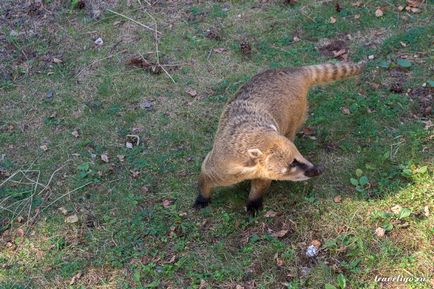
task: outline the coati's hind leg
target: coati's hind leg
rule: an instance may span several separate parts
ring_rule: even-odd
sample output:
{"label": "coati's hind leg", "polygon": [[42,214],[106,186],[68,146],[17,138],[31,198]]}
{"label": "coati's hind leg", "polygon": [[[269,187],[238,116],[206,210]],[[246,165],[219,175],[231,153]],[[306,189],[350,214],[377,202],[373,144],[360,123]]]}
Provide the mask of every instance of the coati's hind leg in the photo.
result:
{"label": "coati's hind leg", "polygon": [[255,216],[256,212],[261,209],[262,209],[263,205],[263,195],[266,190],[267,190],[271,183],[271,180],[263,179],[253,179],[251,182],[251,189],[249,194],[247,203],[246,208],[247,206],[247,212],[249,216]]}
{"label": "coati's hind leg", "polygon": [[211,199],[211,191],[213,187],[212,183],[211,182],[205,175],[201,174],[199,177],[198,184],[198,189],[199,191],[197,197],[193,206],[194,208],[199,209],[206,207],[209,203]]}

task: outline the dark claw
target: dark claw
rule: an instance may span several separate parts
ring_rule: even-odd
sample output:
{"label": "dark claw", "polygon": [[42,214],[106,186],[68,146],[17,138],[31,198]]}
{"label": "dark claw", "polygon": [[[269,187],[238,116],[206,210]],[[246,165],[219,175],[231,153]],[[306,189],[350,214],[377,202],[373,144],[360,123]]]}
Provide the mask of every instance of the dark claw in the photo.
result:
{"label": "dark claw", "polygon": [[250,218],[255,217],[258,211],[262,209],[263,207],[263,202],[262,198],[254,200],[249,200],[247,203],[246,208],[247,206],[247,213],[249,217]]}
{"label": "dark claw", "polygon": [[205,198],[200,194],[198,194],[198,195],[195,202],[193,206],[193,208],[197,209],[201,209],[209,205],[210,201],[210,198]]}

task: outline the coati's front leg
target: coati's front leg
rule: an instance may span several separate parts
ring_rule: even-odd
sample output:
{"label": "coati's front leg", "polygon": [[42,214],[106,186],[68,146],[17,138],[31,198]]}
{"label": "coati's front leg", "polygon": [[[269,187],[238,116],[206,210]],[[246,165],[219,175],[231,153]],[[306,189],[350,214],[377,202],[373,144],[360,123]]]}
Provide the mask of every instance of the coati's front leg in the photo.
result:
{"label": "coati's front leg", "polygon": [[211,182],[206,176],[201,173],[199,177],[198,184],[198,191],[199,189],[198,195],[195,202],[193,206],[194,208],[199,209],[206,207],[209,203],[211,198],[211,191],[213,187]]}
{"label": "coati's front leg", "polygon": [[249,194],[247,203],[246,208],[247,206],[247,212],[249,216],[255,216],[256,212],[261,209],[262,209],[263,205],[263,195],[266,190],[267,190],[271,183],[271,180],[263,179],[253,179],[251,182],[251,189]]}

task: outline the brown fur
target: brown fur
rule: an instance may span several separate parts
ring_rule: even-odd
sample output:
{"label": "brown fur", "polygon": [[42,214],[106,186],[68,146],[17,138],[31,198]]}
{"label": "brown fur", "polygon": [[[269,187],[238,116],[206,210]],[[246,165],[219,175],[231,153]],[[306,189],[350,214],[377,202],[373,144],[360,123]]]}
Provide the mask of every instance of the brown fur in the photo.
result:
{"label": "brown fur", "polygon": [[[297,131],[303,125],[308,109],[307,97],[308,89],[313,85],[340,79],[361,73],[362,64],[341,63],[339,64],[326,64],[284,69],[268,70],[257,75],[239,89],[235,96],[228,102],[221,116],[213,147],[203,162],[199,179],[199,195],[195,207],[201,207],[206,206],[210,198],[212,188],[220,186],[226,186],[238,183],[244,180],[252,180],[251,190],[247,207],[249,211],[255,211],[261,204],[262,194],[269,186],[272,180],[290,180],[295,181],[304,180],[320,174],[321,170],[313,165],[302,156],[293,143]],[[249,203],[254,204],[254,208],[249,208]]]}

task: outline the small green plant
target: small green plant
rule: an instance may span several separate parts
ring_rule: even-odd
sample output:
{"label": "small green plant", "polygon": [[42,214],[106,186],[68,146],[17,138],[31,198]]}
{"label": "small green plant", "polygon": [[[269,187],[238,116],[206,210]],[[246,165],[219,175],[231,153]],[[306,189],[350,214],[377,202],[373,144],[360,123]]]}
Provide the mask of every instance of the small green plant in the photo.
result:
{"label": "small green plant", "polygon": [[363,175],[363,171],[361,169],[357,169],[356,172],[356,178],[351,178],[350,181],[353,186],[355,186],[356,190],[359,192],[365,192],[366,190],[369,186],[369,180],[367,176]]}

